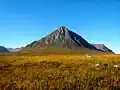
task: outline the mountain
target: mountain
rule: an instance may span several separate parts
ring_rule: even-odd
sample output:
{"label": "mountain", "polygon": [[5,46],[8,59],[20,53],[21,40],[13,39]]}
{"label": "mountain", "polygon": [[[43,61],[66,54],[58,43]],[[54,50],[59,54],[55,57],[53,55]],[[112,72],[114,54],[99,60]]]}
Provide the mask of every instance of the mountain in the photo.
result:
{"label": "mountain", "polygon": [[83,52],[81,53],[85,52],[83,53],[94,52],[103,52],[103,51],[98,49],[94,46],[89,43],[81,36],[80,36],[74,32],[70,30],[64,26],[63,26],[59,28],[50,34],[43,38],[37,41],[35,41],[28,45],[23,49],[23,51],[27,51],[31,52],[30,51],[34,52],[38,51],[39,52],[47,52],[51,53],[56,52],[54,53],[59,52],[63,53],[68,52]]}
{"label": "mountain", "polygon": [[108,53],[114,53],[111,49],[107,48],[104,44],[91,44],[94,46],[98,49]]}
{"label": "mountain", "polygon": [[23,49],[25,47],[22,47],[18,48],[6,48],[11,52],[17,52]]}
{"label": "mountain", "polygon": [[8,52],[10,51],[6,48],[2,46],[0,46],[0,52]]}

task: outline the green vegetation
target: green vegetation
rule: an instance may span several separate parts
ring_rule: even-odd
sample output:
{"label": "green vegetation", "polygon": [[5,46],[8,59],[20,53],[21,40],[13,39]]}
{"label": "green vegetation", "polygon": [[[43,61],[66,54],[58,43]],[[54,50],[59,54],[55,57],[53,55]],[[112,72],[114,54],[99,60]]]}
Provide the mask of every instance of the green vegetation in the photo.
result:
{"label": "green vegetation", "polygon": [[119,65],[120,63],[120,55],[109,55],[105,54],[107,55],[94,55],[90,58],[85,57],[85,55],[51,55],[31,56],[14,56],[5,56],[1,55],[0,58],[0,90],[26,90],[120,90],[120,68],[115,68],[114,65]]}

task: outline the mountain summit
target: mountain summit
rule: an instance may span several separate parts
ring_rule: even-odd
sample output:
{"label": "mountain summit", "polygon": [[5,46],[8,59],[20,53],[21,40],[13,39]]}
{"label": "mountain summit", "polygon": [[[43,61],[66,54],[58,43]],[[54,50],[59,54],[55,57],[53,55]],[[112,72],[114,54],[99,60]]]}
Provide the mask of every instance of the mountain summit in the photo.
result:
{"label": "mountain summit", "polygon": [[61,52],[59,51],[64,52],[70,51],[77,52],[90,52],[95,51],[95,52],[99,51],[100,52],[105,52],[103,51],[98,49],[94,46],[89,43],[83,38],[81,37],[83,36],[80,36],[67,28],[64,26],[62,26],[50,34],[43,38],[37,41],[35,41],[25,47],[24,50],[35,51],[35,50],[39,51],[50,52]]}

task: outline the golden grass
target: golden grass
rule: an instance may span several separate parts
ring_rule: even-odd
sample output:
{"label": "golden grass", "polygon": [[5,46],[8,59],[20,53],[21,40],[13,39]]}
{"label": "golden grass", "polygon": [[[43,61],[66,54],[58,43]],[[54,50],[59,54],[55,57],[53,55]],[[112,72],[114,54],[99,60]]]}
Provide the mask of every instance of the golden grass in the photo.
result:
{"label": "golden grass", "polygon": [[[0,89],[2,90],[6,90],[10,89],[15,90],[19,89],[24,90],[119,90],[120,88],[120,71],[118,68],[114,68],[113,65],[118,64],[116,65],[120,64],[120,55],[104,54],[92,55],[92,57],[90,58],[86,58],[84,54],[76,55],[72,55],[69,54],[65,55],[45,55],[35,56],[23,55],[17,56],[13,55],[9,56],[1,55],[0,58]],[[95,67],[95,64],[100,64],[100,67]],[[110,66],[105,66],[108,65]]]}

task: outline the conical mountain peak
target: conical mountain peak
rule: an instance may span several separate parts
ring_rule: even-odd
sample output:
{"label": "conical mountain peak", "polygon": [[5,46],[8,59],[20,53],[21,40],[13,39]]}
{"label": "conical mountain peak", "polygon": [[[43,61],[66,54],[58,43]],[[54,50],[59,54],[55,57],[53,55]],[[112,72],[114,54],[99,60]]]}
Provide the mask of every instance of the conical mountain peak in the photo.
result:
{"label": "conical mountain peak", "polygon": [[63,49],[67,50],[65,49],[69,50],[68,49],[71,51],[81,51],[79,52],[86,51],[102,51],[100,50],[99,50],[94,46],[89,43],[81,36],[70,30],[66,27],[64,26],[62,26],[60,27],[48,35],[41,39],[37,41],[35,41],[30,44],[26,46],[26,50],[28,48],[29,50],[33,50],[33,48],[38,50],[38,49],[43,51],[44,53],[44,51],[49,52],[51,52],[55,50],[55,52],[59,52],[59,51],[61,47],[61,51]]}
{"label": "conical mountain peak", "polygon": [[60,45],[64,47],[71,48],[85,48],[92,49],[96,50],[96,48],[90,44],[83,38],[77,34],[70,30],[64,26],[62,26],[60,27],[56,30],[50,34],[38,41],[36,41],[26,46],[29,47],[39,47],[40,48],[46,46],[44,47],[49,47],[53,45],[58,45],[59,46]]}

